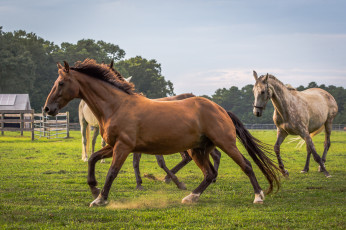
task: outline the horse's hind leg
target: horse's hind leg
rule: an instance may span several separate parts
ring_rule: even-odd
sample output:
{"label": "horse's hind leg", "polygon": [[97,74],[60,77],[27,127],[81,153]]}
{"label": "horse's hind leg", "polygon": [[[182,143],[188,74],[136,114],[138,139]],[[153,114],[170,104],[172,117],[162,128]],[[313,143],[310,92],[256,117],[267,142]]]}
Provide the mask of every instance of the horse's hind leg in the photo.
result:
{"label": "horse's hind leg", "polygon": [[330,177],[330,175],[326,169],[323,161],[322,160],[322,159],[317,153],[311,138],[308,132],[306,132],[305,137],[303,137],[307,145],[307,146],[311,152],[313,156],[315,161],[320,165],[321,169],[324,173],[326,177]]}
{"label": "horse's hind leg", "polygon": [[177,186],[179,189],[186,190],[186,185],[182,182],[180,182],[176,176],[168,169],[165,163],[164,159],[162,155],[155,155],[159,166],[167,173],[167,176],[169,176]]}
{"label": "horse's hind leg", "polygon": [[99,195],[100,191],[101,190],[96,187],[97,186],[97,182],[95,176],[95,164],[96,164],[98,160],[111,157],[113,152],[113,148],[110,146],[108,145],[96,152],[91,155],[88,161],[88,174],[87,181],[91,190],[93,197],[95,198]]}
{"label": "horse's hind leg", "polygon": [[200,196],[203,192],[213,181],[217,176],[217,172],[214,168],[209,159],[209,152],[213,149],[211,148],[207,148],[205,149],[199,148],[195,149],[194,149],[189,153],[191,153],[191,157],[202,171],[204,175],[204,179],[198,187],[189,195],[184,198],[183,197],[182,203],[192,203],[197,202]]}
{"label": "horse's hind leg", "polygon": [[255,196],[254,202],[252,203],[263,203],[264,198],[264,194],[261,188],[253,171],[251,163],[242,155],[236,146],[235,142],[234,144],[233,144],[227,148],[222,148],[222,146],[218,146],[238,164],[242,170],[249,178],[254,190]]}
{"label": "horse's hind leg", "polygon": [[[330,139],[332,128],[332,120],[328,120],[325,124],[325,136],[324,147],[324,151],[322,157],[323,164],[325,164],[326,160],[327,153],[330,147],[331,143]],[[320,166],[319,165],[318,171],[323,172]]]}
{"label": "horse's hind leg", "polygon": [[277,135],[277,140],[274,146],[274,150],[276,154],[280,170],[282,174],[286,177],[290,176],[289,175],[288,171],[284,168],[284,165],[281,158],[280,151],[280,146],[283,142],[287,136],[287,133],[284,131],[282,131],[278,130]]}
{"label": "horse's hind leg", "polygon": [[142,181],[140,174],[139,165],[139,164],[141,157],[141,153],[133,153],[133,167],[135,172],[136,182],[137,184],[136,189],[139,190],[143,190]]}
{"label": "horse's hind leg", "polygon": [[[182,161],[178,163],[175,167],[170,170],[171,172],[171,173],[175,174],[186,165],[193,159],[189,156],[189,155],[187,151],[183,151],[185,152],[180,152],[182,159]],[[167,184],[168,183],[171,181],[171,178],[167,175],[164,180]]]}
{"label": "horse's hind leg", "polygon": [[210,154],[213,159],[214,163],[214,167],[217,172],[220,164],[220,162],[221,155],[220,151],[219,151],[215,148]]}
{"label": "horse's hind leg", "polygon": [[309,170],[309,165],[311,154],[310,148],[307,146],[306,145],[307,154],[306,163],[303,170],[302,169],[301,173],[307,173]]}

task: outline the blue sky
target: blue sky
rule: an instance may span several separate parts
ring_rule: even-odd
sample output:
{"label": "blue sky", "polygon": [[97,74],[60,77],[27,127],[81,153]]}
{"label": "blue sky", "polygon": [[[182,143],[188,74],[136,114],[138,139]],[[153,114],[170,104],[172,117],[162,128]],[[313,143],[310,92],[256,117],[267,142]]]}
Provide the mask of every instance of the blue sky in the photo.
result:
{"label": "blue sky", "polygon": [[271,73],[283,82],[295,86],[306,85],[313,80],[319,84],[333,85],[346,87],[346,0],[263,0],[259,1],[233,0],[160,0],[75,0],[0,0],[0,23],[4,31],[25,30],[57,44],[64,42],[76,43],[80,39],[89,39],[101,40],[118,45],[126,51],[126,59],[139,55],[148,59],[156,59],[162,66],[162,73],[166,79],[173,82],[176,93],[192,92],[198,95],[204,94],[211,95],[219,88],[235,86],[239,87],[255,83],[251,70],[255,70],[260,74]]}

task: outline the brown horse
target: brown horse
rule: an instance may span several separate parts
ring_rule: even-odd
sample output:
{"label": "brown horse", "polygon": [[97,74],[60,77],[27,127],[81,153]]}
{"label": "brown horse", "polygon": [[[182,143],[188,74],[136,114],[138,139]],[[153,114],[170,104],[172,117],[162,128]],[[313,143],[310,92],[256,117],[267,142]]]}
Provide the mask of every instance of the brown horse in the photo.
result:
{"label": "brown horse", "polygon": [[[82,160],[87,161],[88,157],[87,153],[88,153],[90,138],[90,126],[94,126],[94,132],[93,132],[91,153],[93,154],[97,137],[99,133],[99,122],[85,102],[86,101],[81,100],[79,107],[79,119],[81,128],[82,140]],[[181,162],[176,165],[172,170],[172,171],[168,169],[165,163],[164,157],[161,155],[155,155],[158,163],[159,167],[163,169],[167,174],[165,178],[165,182],[168,183],[172,180],[176,184],[179,189],[186,190],[186,185],[178,179],[175,175],[177,172],[192,160],[186,151],[180,153],[182,158]],[[135,187],[139,190],[143,190],[142,181],[140,173],[139,166],[141,155],[140,153],[133,153],[133,166],[135,174],[136,182],[137,186]],[[162,101],[167,101],[182,100],[190,97],[194,97],[196,96],[190,93],[187,93],[174,96],[155,99],[153,100]],[[215,171],[218,171],[220,161],[221,153],[215,148],[210,154],[213,158]],[[132,77],[125,78],[117,71],[113,67],[113,60],[109,66],[109,69],[115,73],[115,77],[125,81],[130,82]],[[102,148],[106,144],[102,138],[101,142]],[[103,158],[100,163],[105,162]]]}
{"label": "brown horse", "polygon": [[[79,62],[71,69],[66,62],[64,67],[58,64],[58,69],[59,76],[54,84],[43,109],[50,115],[55,115],[74,98],[81,98],[87,103],[100,123],[101,133],[107,144],[104,148],[92,155],[89,160],[88,183],[95,199],[89,206],[106,205],[111,186],[126,159],[131,152],[139,152],[149,154],[159,153],[162,155],[171,154],[189,149],[189,155],[203,172],[204,178],[200,185],[189,195],[183,199],[182,203],[196,202],[204,191],[217,176],[217,173],[209,159],[209,153],[217,146],[235,161],[249,178],[254,190],[255,196],[254,203],[263,203],[264,195],[252,169],[251,163],[241,154],[236,145],[236,136],[242,141],[249,154],[265,176],[269,183],[268,194],[275,185],[279,188],[278,169],[275,165],[265,154],[258,142],[248,132],[235,116],[210,100],[200,97],[193,97],[178,101],[154,101],[134,92],[134,85],[113,77],[114,73],[104,66],[98,64],[93,60],[87,59],[83,62]],[[102,191],[96,187],[97,183],[95,176],[95,163],[100,159],[112,156],[112,162]]]}
{"label": "brown horse", "polygon": [[[180,152],[182,159],[180,163],[179,163],[171,170],[168,169],[165,163],[164,157],[161,155],[155,155],[159,166],[164,170],[167,174],[165,178],[165,182],[168,183],[172,180],[176,184],[179,189],[187,189],[184,183],[179,181],[175,174],[192,160],[187,151],[183,151],[185,152]],[[142,180],[140,175],[139,164],[141,156],[141,153],[133,153],[133,165],[135,172],[137,186],[136,189],[143,190],[142,184]],[[181,100],[192,97],[196,96],[190,93],[187,93],[174,96],[155,99],[152,100],[159,101],[170,101]],[[218,170],[221,154],[216,148],[210,152],[214,162],[214,167],[217,172]]]}
{"label": "brown horse", "polygon": [[[305,140],[307,148],[307,157],[305,166],[301,173],[309,172],[309,164],[311,152],[315,160],[319,165],[320,171],[324,172],[325,176],[330,176],[325,167],[326,158],[327,152],[330,146],[330,136],[332,129],[332,123],[338,111],[337,103],[331,94],[321,89],[317,88],[308,89],[300,92],[291,87],[286,86],[276,78],[269,74],[258,77],[255,71],[253,73],[256,81],[253,90],[255,100],[253,105],[254,107],[253,111],[254,115],[260,117],[267,102],[271,100],[274,106],[274,113],[273,118],[274,122],[277,127],[277,139],[274,148],[282,174],[288,176],[288,172],[285,169],[280,154],[280,146],[284,140],[289,135],[298,135]],[[325,137],[324,150],[322,158],[318,155],[315,148],[311,137],[322,131],[325,128]]]}

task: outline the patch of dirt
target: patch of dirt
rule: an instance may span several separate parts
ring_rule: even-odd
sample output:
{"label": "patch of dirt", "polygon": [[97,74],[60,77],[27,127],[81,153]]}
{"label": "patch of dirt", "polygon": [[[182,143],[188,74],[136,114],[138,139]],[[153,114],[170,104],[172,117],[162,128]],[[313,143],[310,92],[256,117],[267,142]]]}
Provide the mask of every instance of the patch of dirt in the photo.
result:
{"label": "patch of dirt", "polygon": [[145,173],[144,176],[145,177],[149,179],[151,179],[157,181],[158,180],[153,174],[149,174]]}

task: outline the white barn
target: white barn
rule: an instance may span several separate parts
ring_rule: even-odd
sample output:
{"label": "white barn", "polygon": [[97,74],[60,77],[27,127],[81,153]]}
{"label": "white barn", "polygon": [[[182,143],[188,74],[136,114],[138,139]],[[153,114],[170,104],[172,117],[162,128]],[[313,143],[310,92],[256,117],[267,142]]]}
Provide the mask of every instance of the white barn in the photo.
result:
{"label": "white barn", "polygon": [[0,111],[9,110],[31,110],[30,102],[29,98],[29,94],[0,94]]}

